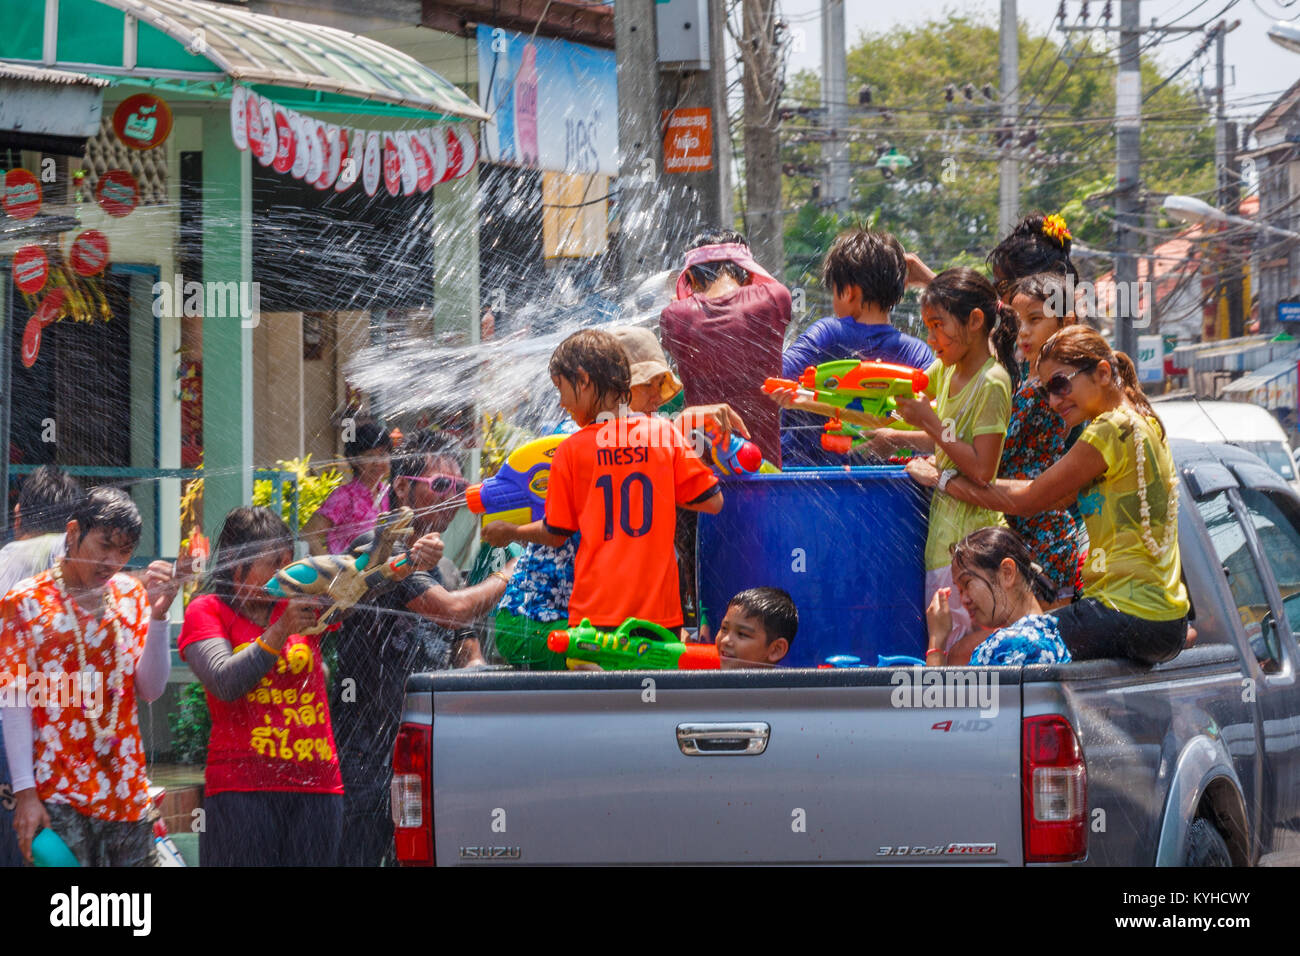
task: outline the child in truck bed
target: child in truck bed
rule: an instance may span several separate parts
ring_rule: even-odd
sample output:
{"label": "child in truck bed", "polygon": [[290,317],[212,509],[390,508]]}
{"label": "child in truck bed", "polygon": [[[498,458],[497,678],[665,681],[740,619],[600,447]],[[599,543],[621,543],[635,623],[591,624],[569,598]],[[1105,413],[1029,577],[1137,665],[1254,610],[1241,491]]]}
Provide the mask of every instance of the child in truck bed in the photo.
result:
{"label": "child in truck bed", "polygon": [[677,507],[716,515],[722,508],[722,494],[716,477],[670,420],[628,412],[632,376],[627,356],[614,335],[600,329],[587,329],[566,338],[551,357],[550,372],[562,405],[581,428],[558,446],[552,463],[544,524],[514,529],[512,539],[559,547],[574,533],[581,533],[567,618],[572,626],[587,618],[597,627],[615,628],[630,616],[672,629],[682,625],[677,563],[673,548]]}

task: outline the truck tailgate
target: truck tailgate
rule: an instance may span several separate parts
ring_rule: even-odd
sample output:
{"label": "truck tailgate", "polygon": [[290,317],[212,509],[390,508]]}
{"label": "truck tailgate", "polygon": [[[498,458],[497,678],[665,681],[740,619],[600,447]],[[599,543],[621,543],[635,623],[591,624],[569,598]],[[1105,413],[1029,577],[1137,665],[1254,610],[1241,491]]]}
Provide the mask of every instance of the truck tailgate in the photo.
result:
{"label": "truck tailgate", "polygon": [[984,687],[983,713],[974,691],[942,700],[971,706],[924,706],[920,691],[889,681],[908,670],[789,670],[767,673],[482,674],[433,676],[433,795],[436,855],[439,866],[494,858],[529,863],[944,862],[1021,863],[1020,690],[1017,671],[999,671],[997,685]]}

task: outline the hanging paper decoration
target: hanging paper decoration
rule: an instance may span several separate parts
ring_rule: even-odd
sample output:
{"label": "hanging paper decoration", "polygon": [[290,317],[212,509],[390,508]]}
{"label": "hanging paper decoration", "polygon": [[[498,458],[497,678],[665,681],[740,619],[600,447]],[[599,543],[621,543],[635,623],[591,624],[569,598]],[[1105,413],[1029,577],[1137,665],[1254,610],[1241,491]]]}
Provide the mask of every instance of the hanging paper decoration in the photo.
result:
{"label": "hanging paper decoration", "polygon": [[248,126],[247,109],[249,92],[245,87],[237,85],[232,89],[231,108],[231,122],[232,138],[238,150],[245,151],[250,148],[250,142],[248,134]]}
{"label": "hanging paper decoration", "polygon": [[365,136],[360,130],[353,132],[347,154],[342,163],[339,178],[335,185],[335,191],[343,192],[351,188],[356,182],[360,176],[364,153]]}
{"label": "hanging paper decoration", "polygon": [[108,215],[117,218],[125,217],[131,213],[139,202],[139,188],[136,179],[127,170],[113,169],[105,172],[99,179],[95,189],[96,200]]}
{"label": "hanging paper decoration", "polygon": [[274,109],[274,121],[276,129],[276,154],[271,166],[282,174],[290,171],[294,163],[296,148],[295,140],[287,109],[277,105]]}
{"label": "hanging paper decoration", "polygon": [[38,245],[27,245],[15,252],[12,261],[12,271],[15,285],[21,292],[31,295],[38,293],[45,287],[49,276],[49,262],[45,252]]}
{"label": "hanging paper decoration", "polygon": [[391,196],[397,196],[401,188],[401,158],[396,145],[396,134],[390,131],[383,134],[383,178],[385,187]]}
{"label": "hanging paper decoration", "polygon": [[374,196],[378,189],[381,171],[381,151],[379,133],[373,131],[367,132],[362,171],[362,179],[363,187],[368,196]]}
{"label": "hanging paper decoration", "polygon": [[3,196],[0,201],[5,211],[10,217],[21,220],[34,217],[40,208],[42,197],[41,186],[36,176],[26,169],[12,169],[5,174]]}
{"label": "hanging paper decoration", "polygon": [[91,229],[83,231],[73,241],[69,256],[69,262],[74,272],[84,277],[96,276],[106,268],[109,258],[109,246],[107,237],[100,231]]}
{"label": "hanging paper decoration", "polygon": [[416,172],[416,187],[422,193],[427,193],[433,186],[433,161],[426,141],[421,131],[417,131],[409,136],[409,144]]}
{"label": "hanging paper decoration", "polygon": [[150,93],[137,93],[122,101],[116,108],[113,115],[113,124],[116,135],[128,147],[138,150],[150,150],[166,140],[172,129],[173,120],[170,108],[164,100]]}
{"label": "hanging paper decoration", "polygon": [[465,124],[447,124],[410,131],[374,131],[352,130],[323,122],[273,102],[238,84],[231,93],[231,136],[238,150],[251,152],[261,164],[310,183],[317,189],[344,192],[360,181],[368,196],[376,195],[381,181],[392,196],[428,192],[434,185],[467,175],[477,161],[477,142]]}

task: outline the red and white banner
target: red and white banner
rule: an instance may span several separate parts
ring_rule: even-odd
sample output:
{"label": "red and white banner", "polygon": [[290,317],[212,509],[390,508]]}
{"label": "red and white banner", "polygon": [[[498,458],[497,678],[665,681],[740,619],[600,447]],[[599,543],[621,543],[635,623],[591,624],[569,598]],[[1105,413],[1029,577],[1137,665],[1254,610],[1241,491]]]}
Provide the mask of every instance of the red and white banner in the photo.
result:
{"label": "red and white banner", "polygon": [[242,86],[236,85],[231,96],[231,132],[237,149],[250,151],[261,164],[310,183],[317,189],[344,192],[360,181],[367,195],[375,196],[382,184],[391,196],[426,193],[435,185],[465,176],[477,163],[478,145],[467,124],[456,123],[403,131],[364,131],[328,124],[275,103]]}

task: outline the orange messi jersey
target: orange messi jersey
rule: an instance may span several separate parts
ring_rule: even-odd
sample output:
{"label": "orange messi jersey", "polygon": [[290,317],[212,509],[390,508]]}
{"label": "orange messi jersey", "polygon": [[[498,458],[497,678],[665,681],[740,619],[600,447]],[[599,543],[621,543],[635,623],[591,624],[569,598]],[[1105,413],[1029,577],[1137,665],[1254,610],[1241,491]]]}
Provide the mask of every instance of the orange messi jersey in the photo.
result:
{"label": "orange messi jersey", "polygon": [[554,533],[581,532],[568,617],[572,626],[587,618],[597,627],[615,627],[630,616],[671,628],[683,623],[674,542],[677,506],[702,500],[718,490],[718,480],[671,422],[662,418],[632,415],[625,418],[587,425],[557,446],[551,469],[544,524]]}

